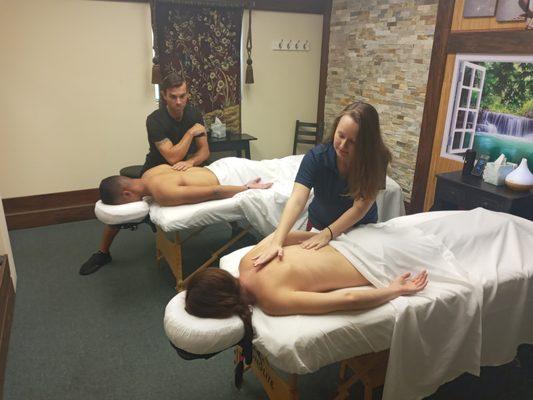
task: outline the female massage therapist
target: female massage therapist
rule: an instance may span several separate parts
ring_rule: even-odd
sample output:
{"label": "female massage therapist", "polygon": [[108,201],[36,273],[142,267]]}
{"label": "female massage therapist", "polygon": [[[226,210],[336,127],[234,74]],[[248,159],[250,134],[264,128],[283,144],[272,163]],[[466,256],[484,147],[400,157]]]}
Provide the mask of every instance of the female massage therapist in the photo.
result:
{"label": "female massage therapist", "polygon": [[308,249],[319,249],[328,244],[329,241],[359,224],[374,223],[378,221],[377,208],[375,200],[379,190],[384,189],[388,164],[391,160],[391,154],[381,137],[378,113],[372,105],[362,102],[354,102],[346,107],[335,119],[331,137],[326,142],[311,149],[304,157],[296,177],[292,193],[285,207],[278,227],[274,233],[270,235],[270,244],[258,255],[254,258],[254,266],[262,267],[275,257],[283,258],[283,245],[288,233],[303,210],[309,197],[310,191],[314,188],[314,198],[308,209],[308,229],[315,228],[321,232],[302,242],[301,247]]}

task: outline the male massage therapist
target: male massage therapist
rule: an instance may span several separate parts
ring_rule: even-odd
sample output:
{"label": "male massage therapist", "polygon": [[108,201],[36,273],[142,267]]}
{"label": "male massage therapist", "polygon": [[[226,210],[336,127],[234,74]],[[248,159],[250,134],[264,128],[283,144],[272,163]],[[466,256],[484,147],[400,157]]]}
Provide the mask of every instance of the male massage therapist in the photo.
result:
{"label": "male massage therapist", "polygon": [[[210,155],[203,118],[200,112],[188,103],[189,94],[186,81],[173,73],[166,76],[161,85],[161,94],[167,105],[152,112],[147,118],[146,123],[149,145],[149,150],[141,173],[143,177],[147,170],[161,164],[169,164],[174,170],[185,171],[194,166],[198,166],[208,159]],[[81,267],[79,271],[80,275],[87,275],[95,272],[104,265],[111,262],[110,247],[120,229],[106,225],[99,250],[90,257]]]}

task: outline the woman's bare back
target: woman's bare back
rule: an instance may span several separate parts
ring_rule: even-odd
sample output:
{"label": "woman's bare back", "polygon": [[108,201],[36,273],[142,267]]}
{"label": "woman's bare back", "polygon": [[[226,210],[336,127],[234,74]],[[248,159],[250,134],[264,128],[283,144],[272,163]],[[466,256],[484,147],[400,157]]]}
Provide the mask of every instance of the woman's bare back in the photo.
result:
{"label": "woman's bare back", "polygon": [[[274,290],[291,290],[317,292],[324,292],[341,288],[368,285],[369,283],[353,265],[340,253],[331,246],[326,246],[318,250],[310,249],[304,249],[297,244],[284,247],[284,253],[281,260],[277,258],[268,263],[264,268],[260,269],[253,266],[253,257],[261,252],[264,243],[260,243],[245,256],[241,262],[240,269],[241,280],[246,285],[253,285],[254,290],[262,293]],[[300,241],[291,233],[292,237],[288,238],[289,242],[293,240]]]}

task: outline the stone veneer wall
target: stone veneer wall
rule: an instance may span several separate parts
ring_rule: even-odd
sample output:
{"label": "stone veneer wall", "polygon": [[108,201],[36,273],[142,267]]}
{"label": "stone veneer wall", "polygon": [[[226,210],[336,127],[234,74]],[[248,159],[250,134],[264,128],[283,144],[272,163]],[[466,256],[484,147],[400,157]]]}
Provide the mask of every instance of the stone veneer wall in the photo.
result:
{"label": "stone veneer wall", "polygon": [[401,187],[408,202],[410,198],[418,145],[435,25],[438,0],[333,0],[332,8],[327,85],[325,108],[325,121],[328,133],[337,113],[346,105],[355,100],[363,100],[375,106],[380,115],[381,128],[386,142],[393,154],[393,161],[389,174]]}

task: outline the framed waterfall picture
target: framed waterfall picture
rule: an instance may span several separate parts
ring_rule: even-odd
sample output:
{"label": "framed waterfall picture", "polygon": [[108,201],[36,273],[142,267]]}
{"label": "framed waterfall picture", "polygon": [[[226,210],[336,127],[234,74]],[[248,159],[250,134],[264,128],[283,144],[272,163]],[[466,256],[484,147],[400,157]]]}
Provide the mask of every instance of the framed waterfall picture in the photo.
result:
{"label": "framed waterfall picture", "polygon": [[510,162],[518,163],[523,157],[528,160],[529,168],[533,170],[533,56],[494,56],[474,54],[457,54],[452,84],[440,156],[462,162],[464,153],[470,149],[487,156],[489,161],[494,161],[502,152]]}

